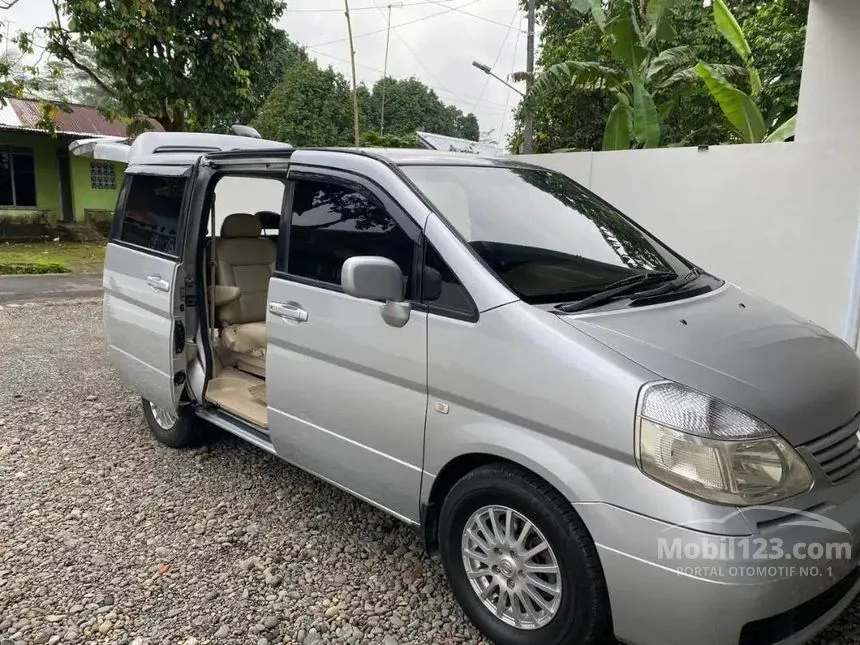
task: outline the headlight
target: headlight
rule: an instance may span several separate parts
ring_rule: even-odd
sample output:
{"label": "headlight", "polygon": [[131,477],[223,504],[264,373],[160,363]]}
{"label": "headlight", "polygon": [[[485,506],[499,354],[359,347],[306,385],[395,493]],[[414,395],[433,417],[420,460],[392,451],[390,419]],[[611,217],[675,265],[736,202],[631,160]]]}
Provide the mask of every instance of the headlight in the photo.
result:
{"label": "headlight", "polygon": [[770,503],[802,493],[811,487],[813,480],[810,470],[797,452],[768,426],[746,413],[717,399],[674,383],[657,383],[644,388],[637,418],[640,467],[650,476],[689,495],[718,504],[745,506]]}

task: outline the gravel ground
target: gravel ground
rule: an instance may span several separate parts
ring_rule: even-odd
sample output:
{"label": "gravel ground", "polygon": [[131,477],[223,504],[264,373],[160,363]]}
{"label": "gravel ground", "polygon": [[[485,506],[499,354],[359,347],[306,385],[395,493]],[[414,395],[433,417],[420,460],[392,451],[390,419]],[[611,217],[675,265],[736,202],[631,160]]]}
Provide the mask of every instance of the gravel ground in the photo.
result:
{"label": "gravel ground", "polygon": [[[450,594],[438,561],[427,558],[415,533],[382,513],[240,441],[220,435],[208,448],[177,452],[156,444],[144,426],[138,398],[120,385],[105,359],[99,302],[0,307],[0,529],[0,644],[121,643],[136,645],[226,643],[372,643],[385,645],[483,643]],[[814,643],[821,645],[860,643],[860,609],[856,603],[841,620]]]}
{"label": "gravel ground", "polygon": [[425,556],[415,532],[373,508],[236,439],[221,435],[207,449],[175,452],[154,442],[143,422],[138,398],[120,384],[106,361],[99,302],[0,308],[0,529],[0,643],[125,643],[140,644],[266,643],[479,643],[479,635],[463,616],[448,589],[439,562]]}

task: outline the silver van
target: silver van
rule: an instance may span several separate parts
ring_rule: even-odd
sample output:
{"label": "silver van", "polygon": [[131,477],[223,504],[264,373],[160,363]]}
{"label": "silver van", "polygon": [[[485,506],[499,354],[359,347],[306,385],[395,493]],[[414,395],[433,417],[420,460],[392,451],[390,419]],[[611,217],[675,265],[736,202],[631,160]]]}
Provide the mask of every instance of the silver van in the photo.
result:
{"label": "silver van", "polygon": [[147,133],[133,141],[77,142],[72,152],[129,163],[104,263],[104,321],[111,361],[124,381],[143,397],[143,414],[156,439],[174,448],[198,443],[220,427],[413,525],[441,560],[461,608],[489,639],[500,645],[593,644],[611,637],[641,645],[761,645],[805,642],[836,618],[858,593],[857,535],[860,528],[860,363],[849,346],[813,324],[729,284],[682,257],[597,196],[563,175],[517,161],[419,150],[296,149],[257,138],[198,134]]}

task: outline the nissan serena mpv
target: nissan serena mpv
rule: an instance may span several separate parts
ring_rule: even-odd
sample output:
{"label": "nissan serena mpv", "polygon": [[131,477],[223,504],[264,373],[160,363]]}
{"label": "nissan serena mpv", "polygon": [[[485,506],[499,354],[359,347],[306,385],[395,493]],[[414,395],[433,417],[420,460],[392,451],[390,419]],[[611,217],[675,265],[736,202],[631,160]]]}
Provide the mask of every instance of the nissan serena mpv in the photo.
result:
{"label": "nissan serena mpv", "polygon": [[419,150],[296,149],[256,138],[198,134],[148,133],[128,142],[78,142],[72,151],[129,163],[104,263],[104,321],[111,361],[124,381],[143,397],[143,416],[159,442],[178,447],[205,440],[215,427],[233,433],[416,527],[431,552],[438,552],[455,596],[470,619],[494,642],[503,645],[593,644],[609,637],[641,645],[755,645],[804,642],[831,622],[859,591],[855,543],[860,520],[860,364],[851,348],[819,327],[724,281],[676,253],[607,203],[564,175],[517,161]]}

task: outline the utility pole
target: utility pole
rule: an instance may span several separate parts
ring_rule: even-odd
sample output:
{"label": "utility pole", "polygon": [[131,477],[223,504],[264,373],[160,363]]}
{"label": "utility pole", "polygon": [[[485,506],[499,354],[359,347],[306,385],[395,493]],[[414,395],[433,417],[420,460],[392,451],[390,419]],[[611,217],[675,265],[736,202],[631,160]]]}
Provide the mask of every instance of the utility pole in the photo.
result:
{"label": "utility pole", "polygon": [[387,80],[387,74],[389,51],[391,28],[391,18],[392,6],[389,2],[387,9],[387,31],[385,52],[384,69],[382,84],[381,113],[380,114],[380,136],[384,135],[385,104]]}
{"label": "utility pole", "polygon": [[[527,52],[527,85],[526,100],[531,101],[530,91],[533,85],[534,73],[535,33],[535,0],[529,0],[528,17]],[[525,113],[523,151],[524,155],[533,153],[533,113],[527,103]]]}
{"label": "utility pole", "polygon": [[359,106],[358,104],[355,53],[348,0],[344,0],[345,8],[345,13],[348,30],[352,76],[353,103],[354,137],[354,145],[359,148],[360,144]]}

